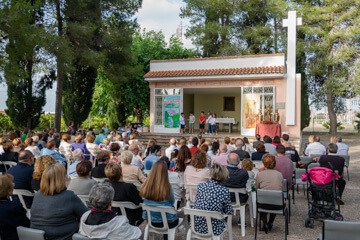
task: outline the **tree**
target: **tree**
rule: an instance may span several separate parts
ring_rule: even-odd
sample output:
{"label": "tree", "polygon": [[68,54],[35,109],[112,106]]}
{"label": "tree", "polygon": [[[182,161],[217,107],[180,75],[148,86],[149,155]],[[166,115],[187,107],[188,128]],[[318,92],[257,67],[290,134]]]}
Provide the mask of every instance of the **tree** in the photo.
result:
{"label": "tree", "polygon": [[41,25],[43,21],[43,1],[32,1],[20,0],[18,1],[6,1],[1,9],[1,29],[3,33],[2,39],[6,44],[5,50],[6,56],[6,60],[3,68],[8,90],[7,108],[6,112],[12,120],[14,126],[18,128],[22,128],[26,127],[32,129],[38,125],[42,109],[46,102],[45,97],[45,90],[52,86],[53,73],[46,71],[47,65],[43,58],[44,44],[47,34],[43,29]]}
{"label": "tree", "polygon": [[360,13],[358,10],[360,6],[360,2],[355,0],[342,0],[340,1],[316,1],[306,2],[302,4],[303,10],[307,12],[303,15],[304,24],[303,28],[306,35],[304,41],[304,45],[306,53],[306,60],[309,64],[307,69],[311,92],[315,101],[321,101],[325,102],[327,107],[330,121],[330,134],[337,134],[336,102],[339,97],[344,98],[351,96],[354,93],[360,93],[359,81],[360,73],[359,53],[360,21]]}

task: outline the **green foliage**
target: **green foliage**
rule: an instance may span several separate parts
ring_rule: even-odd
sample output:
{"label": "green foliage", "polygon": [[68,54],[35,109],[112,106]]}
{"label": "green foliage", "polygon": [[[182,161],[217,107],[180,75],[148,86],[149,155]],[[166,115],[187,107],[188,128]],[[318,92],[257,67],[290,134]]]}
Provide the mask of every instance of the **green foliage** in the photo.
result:
{"label": "green foliage", "polygon": [[[52,114],[42,114],[40,117],[38,126],[33,130],[38,131],[42,131],[46,128],[54,128],[54,117],[56,117]],[[68,127],[63,118],[61,120],[61,127],[60,131],[63,132],[67,131],[68,129]]]}
{"label": "green foliage", "polygon": [[355,128],[358,132],[359,134],[360,132],[360,113],[357,113],[356,116],[359,120],[355,120]]}
{"label": "green foliage", "polygon": [[[100,129],[102,128],[102,124],[107,122],[107,120],[105,116],[101,117],[102,116],[92,116],[90,115],[81,125],[80,127],[84,129],[88,129],[91,128],[96,129]],[[89,120],[90,122],[90,128],[89,125]]]}
{"label": "green foliage", "polygon": [[[324,123],[321,125],[327,129],[330,129],[330,122],[329,121]],[[344,125],[343,127],[341,122],[338,122],[337,125],[337,129],[339,130],[343,130],[344,129]]]}
{"label": "green foliage", "polygon": [[0,114],[0,131],[3,132],[9,132],[15,130],[14,126],[13,125],[9,116],[8,115]]}

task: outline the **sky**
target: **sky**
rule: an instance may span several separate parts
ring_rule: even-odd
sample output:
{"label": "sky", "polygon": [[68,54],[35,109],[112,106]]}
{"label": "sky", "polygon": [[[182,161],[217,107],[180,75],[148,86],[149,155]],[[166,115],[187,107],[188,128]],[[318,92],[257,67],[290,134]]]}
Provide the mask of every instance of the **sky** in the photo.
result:
{"label": "sky", "polygon": [[[137,18],[138,23],[142,29],[146,28],[146,31],[154,30],[155,31],[161,31],[165,36],[167,43],[172,35],[176,34],[176,30],[182,21],[183,29],[183,39],[184,47],[189,48],[194,48],[190,40],[185,39],[184,33],[186,28],[189,24],[188,20],[179,18],[180,8],[185,5],[182,0],[143,0],[142,8],[138,12],[135,17]],[[55,92],[56,84],[54,84],[53,89],[47,90],[46,94],[47,96],[47,102],[43,110],[45,112],[55,112]],[[0,111],[6,109],[7,89],[4,84],[0,84]]]}

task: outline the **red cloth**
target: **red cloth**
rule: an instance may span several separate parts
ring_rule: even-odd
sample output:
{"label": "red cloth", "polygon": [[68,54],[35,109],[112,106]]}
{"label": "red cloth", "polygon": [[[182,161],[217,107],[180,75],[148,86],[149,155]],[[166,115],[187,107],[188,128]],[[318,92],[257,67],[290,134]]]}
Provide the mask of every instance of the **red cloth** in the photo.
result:
{"label": "red cloth", "polygon": [[206,119],[205,115],[203,116],[200,115],[199,118],[199,123],[201,124],[205,124],[205,117]]}
{"label": "red cloth", "polygon": [[[311,168],[308,173],[309,173],[310,180],[316,184],[323,185],[325,185],[330,183],[333,181],[332,170],[328,168],[322,167],[313,167],[315,168]],[[307,180],[306,173],[303,173],[302,177],[301,178],[302,181],[306,181]],[[340,178],[340,176],[339,175],[335,173],[335,178]]]}
{"label": "red cloth", "polygon": [[200,149],[196,146],[194,146],[190,148],[191,155],[192,157],[195,153],[196,152]]}
{"label": "red cloth", "polygon": [[276,136],[281,136],[281,125],[279,124],[256,124],[256,127],[255,134],[259,134],[262,138],[263,137],[266,135],[272,138],[273,138]]}

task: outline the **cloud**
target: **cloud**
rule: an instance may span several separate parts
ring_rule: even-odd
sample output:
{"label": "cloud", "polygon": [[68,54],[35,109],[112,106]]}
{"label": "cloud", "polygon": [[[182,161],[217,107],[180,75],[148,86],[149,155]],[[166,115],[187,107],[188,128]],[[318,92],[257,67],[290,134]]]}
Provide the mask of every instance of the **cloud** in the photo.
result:
{"label": "cloud", "polygon": [[143,0],[142,8],[141,8],[136,16],[139,24],[143,30],[144,27],[148,31],[152,30],[157,31],[161,31],[165,36],[167,43],[171,36],[175,34],[177,29],[181,22],[183,23],[183,43],[186,48],[194,48],[190,40],[185,39],[185,27],[190,24],[187,19],[181,19],[179,15],[180,13],[180,8],[184,6],[184,3],[180,0]]}

